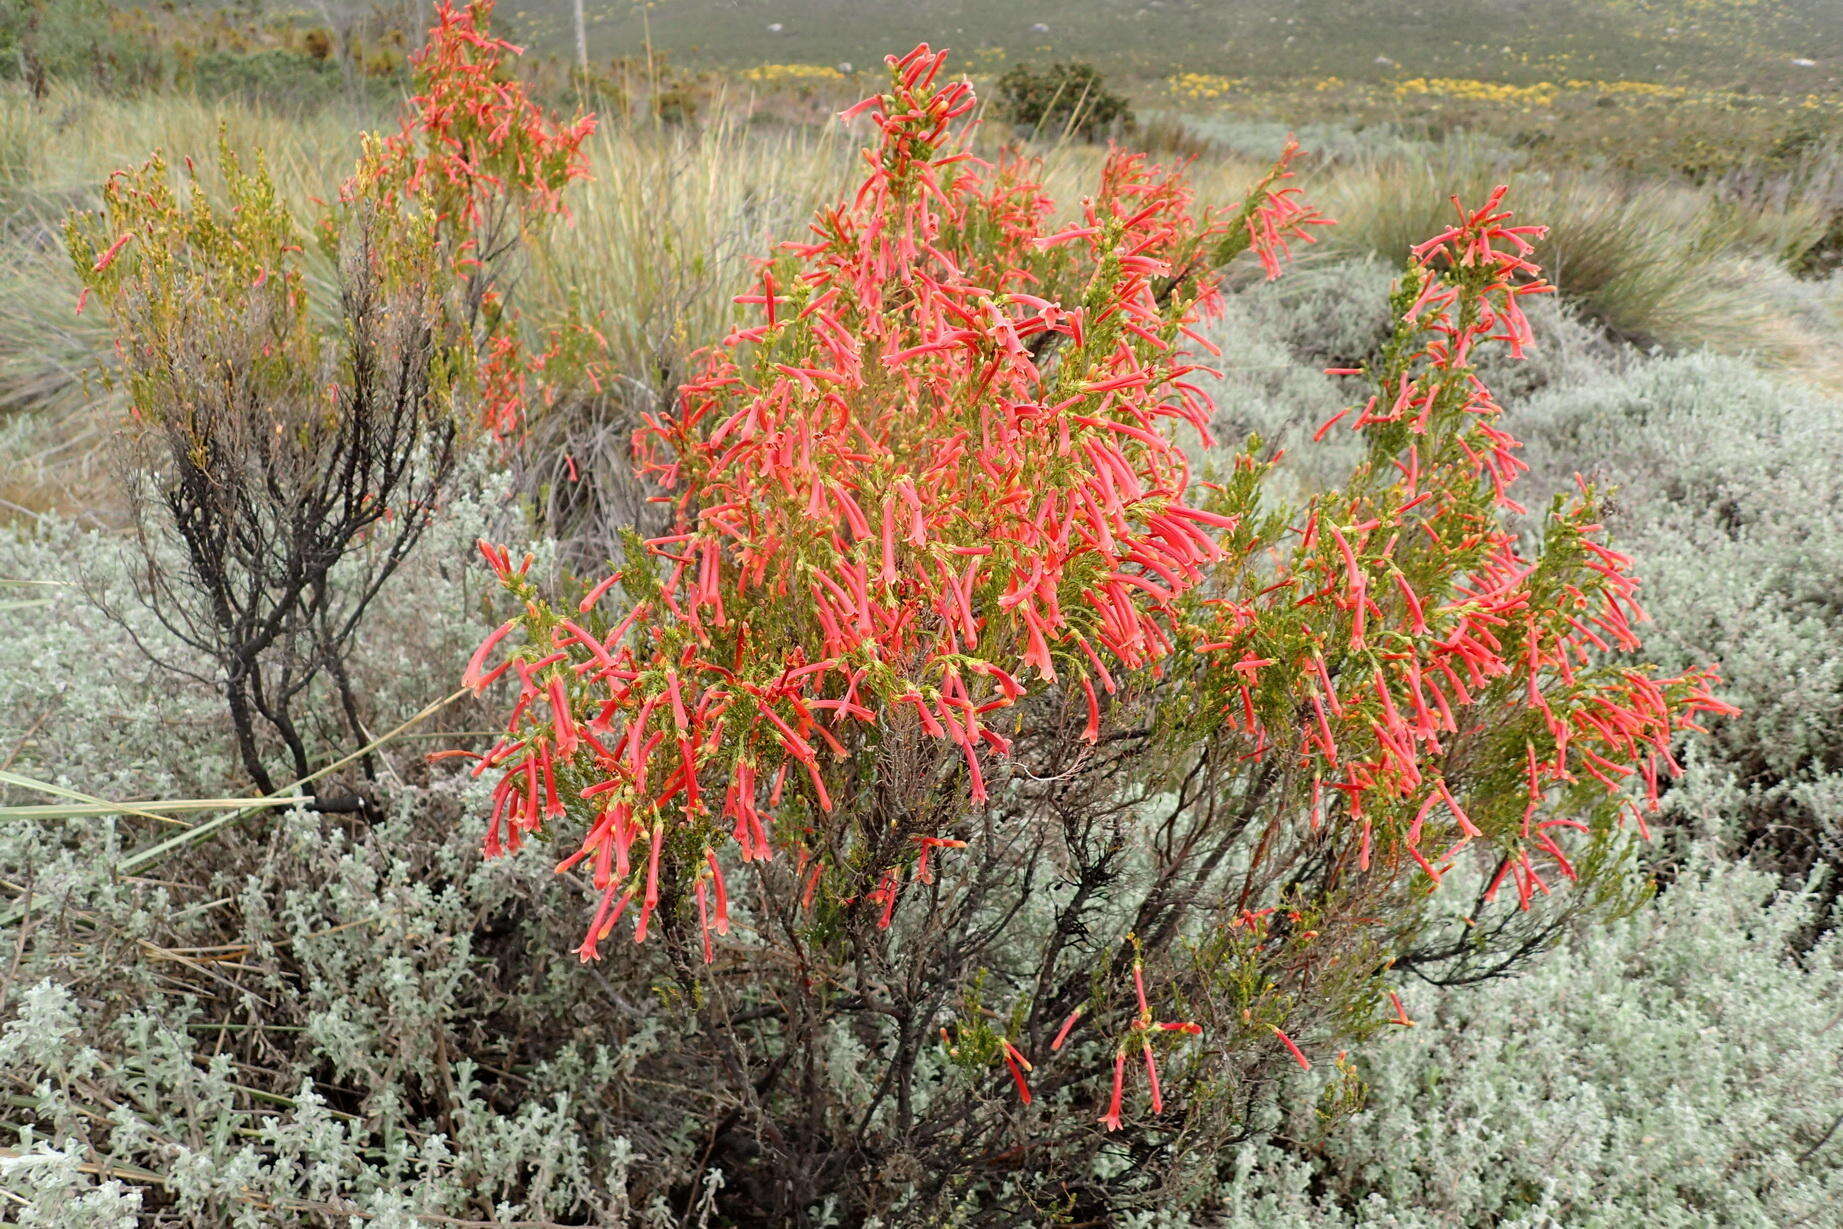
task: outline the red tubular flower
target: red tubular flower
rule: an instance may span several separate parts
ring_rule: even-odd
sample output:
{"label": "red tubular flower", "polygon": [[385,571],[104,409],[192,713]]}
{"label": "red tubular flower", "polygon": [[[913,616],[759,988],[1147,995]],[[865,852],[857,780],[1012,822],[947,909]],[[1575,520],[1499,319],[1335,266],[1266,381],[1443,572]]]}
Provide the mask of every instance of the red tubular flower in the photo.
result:
{"label": "red tubular flower", "polygon": [[[1638,671],[1595,666],[1594,654],[1634,647],[1639,617],[1628,559],[1603,545],[1587,499],[1557,518],[1542,556],[1528,559],[1494,509],[1519,510],[1509,492],[1521,469],[1516,441],[1497,424],[1501,410],[1468,366],[1477,345],[1498,340],[1516,354],[1529,340],[1520,298],[1550,290],[1529,254],[1540,228],[1513,225],[1500,188],[1477,209],[1457,208],[1456,224],[1417,248],[1404,324],[1422,347],[1404,346],[1374,381],[1366,409],[1345,425],[1370,435],[1375,489],[1313,500],[1279,578],[1246,601],[1218,601],[1219,627],[1205,625],[1202,650],[1230,659],[1249,648],[1248,630],[1288,622],[1315,643],[1299,679],[1302,713],[1264,714],[1225,661],[1211,666],[1225,721],[1261,749],[1279,717],[1300,730],[1294,743],[1317,783],[1310,823],[1348,831],[1358,871],[1391,874],[1402,858],[1437,882],[1444,863],[1473,841],[1506,853],[1489,895],[1509,876],[1524,907],[1549,887],[1532,857],[1546,858],[1565,879],[1576,873],[1569,851],[1538,822],[1545,806],[1583,806],[1576,782],[1595,781],[1617,798],[1635,778],[1653,795],[1652,754],[1700,713],[1726,708],[1711,696],[1712,671],[1657,681]],[[1527,796],[1502,820],[1494,799],[1459,798],[1437,769],[1449,740],[1505,726],[1528,734]],[[1436,832],[1441,845],[1422,849],[1423,831]]]}
{"label": "red tubular flower", "polygon": [[714,948],[710,937],[711,929],[708,907],[708,887],[704,879],[698,879],[695,885],[694,891],[699,923],[699,932],[703,948],[704,961],[708,964],[714,962]]}
{"label": "red tubular flower", "polygon": [[1033,1099],[1024,1074],[1031,1070],[1031,1065],[1021,1052],[1008,1040],[1001,1040],[1001,1053],[1014,1082],[1022,1105],[1029,1105]]}
{"label": "red tubular flower", "polygon": [[135,237],[132,231],[123,234],[115,240],[111,244],[97,259],[92,266],[92,272],[99,273],[105,271],[112,265],[119,254]]}
{"label": "red tubular flower", "polygon": [[1289,139],[1276,166],[1260,186],[1252,207],[1245,213],[1244,222],[1250,248],[1255,252],[1270,280],[1280,276],[1283,261],[1291,257],[1289,240],[1311,244],[1315,241],[1310,228],[1333,224],[1298,199],[1299,188],[1274,186],[1292,177],[1291,163],[1299,148],[1298,143]]}
{"label": "red tubular flower", "polygon": [[725,881],[714,850],[706,849],[705,854],[711,877],[715,895],[715,919],[713,927],[717,934],[726,935],[729,930],[728,899]]}
{"label": "red tubular flower", "polygon": [[1120,1130],[1126,1059],[1125,1049],[1116,1051],[1111,1098],[1106,1111],[1098,1120],[1108,1132]]}
{"label": "red tubular flower", "polygon": [[1299,1064],[1301,1068],[1310,1071],[1311,1064],[1299,1047],[1295,1044],[1291,1038],[1277,1026],[1272,1026],[1273,1033],[1280,1039],[1295,1061]]}
{"label": "red tubular flower", "polygon": [[589,590],[578,604],[578,613],[584,613],[589,612],[604,595],[621,580],[621,572],[612,573]]}
{"label": "red tubular flower", "polygon": [[1147,1070],[1149,1090],[1153,1114],[1163,1114],[1163,1099],[1155,1057],[1149,1038],[1143,1040],[1143,1052]]}
{"label": "red tubular flower", "polygon": [[1065,1020],[1052,1041],[1051,1046],[1051,1051],[1059,1051],[1077,1022],[1083,1013],[1083,1007],[1078,1005]]}
{"label": "red tubular flower", "polygon": [[1390,992],[1388,996],[1395,1009],[1396,1014],[1389,1022],[1405,1027],[1415,1027],[1415,1021],[1409,1019],[1401,1000],[1396,992]]}
{"label": "red tubular flower", "polygon": [[519,625],[519,619],[511,619],[498,627],[482,642],[469,662],[463,675],[463,685],[477,691],[482,690],[492,678],[496,678],[505,668],[489,673],[484,668],[485,662],[499,643]]}

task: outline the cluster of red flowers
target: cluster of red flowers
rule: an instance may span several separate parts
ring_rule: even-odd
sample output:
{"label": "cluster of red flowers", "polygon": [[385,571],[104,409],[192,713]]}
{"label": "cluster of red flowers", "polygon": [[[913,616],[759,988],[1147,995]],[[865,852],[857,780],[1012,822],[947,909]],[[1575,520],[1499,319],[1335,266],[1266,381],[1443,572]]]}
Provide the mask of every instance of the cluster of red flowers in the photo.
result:
{"label": "cluster of red flowers", "polygon": [[[1356,869],[1408,859],[1432,877],[1473,840],[1493,848],[1524,902],[1547,886],[1536,859],[1573,874],[1555,830],[1574,826],[1583,787],[1620,791],[1636,775],[1654,791],[1674,731],[1719,705],[1700,674],[1662,681],[1595,656],[1634,645],[1639,613],[1625,559],[1596,541],[1589,500],[1555,518],[1540,556],[1527,560],[1503,520],[1520,462],[1468,357],[1480,342],[1528,343],[1520,297],[1546,290],[1527,254],[1536,228],[1511,226],[1499,193],[1415,253],[1395,336],[1351,425],[1369,435],[1370,459],[1345,488],[1313,500],[1290,529],[1259,502],[1264,462],[1248,451],[1225,486],[1195,480],[1175,433],[1186,427],[1207,445],[1212,409],[1195,351],[1215,351],[1195,326],[1217,306],[1216,269],[1251,248],[1270,271],[1321,220],[1284,186],[1292,147],[1236,214],[1196,213],[1183,176],[1116,152],[1075,224],[1059,228],[1028,163],[979,161],[964,141],[971,87],[938,81],[944,57],[924,46],[891,63],[891,88],[855,107],[880,133],[861,187],[761,268],[743,303],[756,319],[721,342],[671,413],[648,420],[638,440],[642,464],[677,513],[675,533],[629,546],[627,565],[563,614],[499,550],[481,548],[524,610],[483,643],[466,676],[478,688],[511,671],[520,684],[504,737],[475,767],[499,778],[486,843],[491,855],[569,817],[583,834],[558,871],[587,863],[600,898],[579,954],[587,961],[634,905],[634,939],[644,939],[663,900],[695,898],[706,959],[729,924],[722,847],[746,862],[790,854],[801,908],[819,893],[892,924],[905,884],[929,879],[929,855],[964,843],[922,819],[897,856],[848,867],[812,837],[832,808],[827,771],[869,733],[952,746],[974,805],[1012,745],[992,715],[1057,686],[1080,701],[1092,743],[1120,687],[1180,678],[1209,734],[1310,780],[1311,824],[1347,830]],[[1508,738],[1527,769],[1527,798],[1469,797],[1445,775],[1458,749]],[[1128,1048],[1143,1048],[1154,1109],[1161,1099],[1151,1037],[1196,1024],[1155,1022],[1135,964],[1139,1014],[1118,1052],[1108,1126],[1118,1122]],[[999,1051],[1026,1101],[1028,1060],[1007,1041]],[[526,643],[492,666],[500,642],[522,626]],[[1274,1034],[1303,1066],[1307,1057],[1276,1024]]]}
{"label": "cluster of red flowers", "polygon": [[502,438],[517,434],[547,355],[529,353],[507,316],[501,294],[491,282],[491,265],[535,224],[568,212],[562,194],[570,182],[589,174],[583,144],[596,127],[593,115],[565,124],[550,120],[505,65],[523,50],[487,32],[494,0],[471,0],[463,7],[439,0],[427,43],[411,60],[419,90],[406,105],[398,132],[370,140],[358,171],[342,188],[341,198],[347,205],[370,195],[388,206],[400,200],[417,202],[434,221],[462,280],[480,283],[476,294],[490,334],[478,367],[483,424]]}
{"label": "cluster of red flowers", "polygon": [[1291,255],[1290,241],[1313,242],[1310,228],[1334,224],[1332,219],[1326,218],[1300,199],[1300,189],[1294,186],[1277,186],[1292,176],[1290,165],[1299,148],[1297,141],[1289,139],[1275,167],[1250,196],[1240,218],[1246,230],[1248,248],[1255,253],[1269,280],[1277,279]]}
{"label": "cluster of red flowers", "polygon": [[404,194],[426,202],[437,213],[474,233],[506,222],[505,214],[533,216],[566,212],[561,193],[570,181],[588,175],[582,144],[596,127],[592,115],[565,126],[551,121],[506,68],[506,60],[523,50],[486,32],[494,0],[470,0],[463,9],[439,0],[427,43],[411,60],[419,92],[408,101],[399,132],[383,138],[361,174],[381,174]]}
{"label": "cluster of red flowers", "polygon": [[[1709,694],[1710,673],[1660,680],[1637,668],[1599,665],[1600,655],[1639,647],[1632,625],[1643,620],[1627,558],[1599,543],[1589,500],[1556,513],[1539,556],[1527,559],[1499,511],[1522,512],[1507,491],[1521,469],[1517,441],[1497,424],[1501,409],[1468,365],[1475,346],[1495,340],[1520,355],[1531,338],[1519,299],[1552,290],[1528,256],[1541,227],[1511,225],[1501,186],[1476,210],[1458,205],[1456,224],[1415,250],[1389,355],[1370,375],[1378,386],[1349,424],[1370,436],[1370,460],[1343,490],[1315,501],[1258,593],[1242,600],[1216,599],[1214,627],[1197,649],[1220,655],[1221,720],[1254,742],[1256,759],[1278,742],[1312,775],[1314,825],[1336,809],[1356,835],[1356,867],[1369,870],[1380,819],[1394,845],[1436,882],[1457,853],[1482,837],[1495,847],[1500,864],[1488,897],[1511,877],[1523,907],[1548,887],[1536,858],[1567,879],[1576,874],[1554,830],[1581,828],[1583,784],[1621,797],[1630,778],[1639,777],[1654,809],[1660,770],[1678,771],[1670,741],[1700,713],[1733,711]],[[1509,817],[1503,797],[1476,798],[1469,813],[1443,772],[1454,750],[1488,739],[1517,739],[1506,758],[1523,761],[1525,788]],[[1347,409],[1319,428],[1319,438],[1354,411]],[[1437,827],[1442,845],[1422,847]]]}
{"label": "cluster of red flowers", "polygon": [[[570,759],[595,818],[569,866],[589,858],[604,899],[582,950],[586,959],[631,899],[640,901],[635,935],[644,935],[659,898],[661,848],[674,831],[689,837],[683,860],[722,881],[708,848],[720,818],[744,860],[771,857],[776,843],[765,819],[797,773],[820,813],[830,809],[819,756],[844,752],[839,727],[909,720],[960,750],[975,802],[987,798],[984,763],[1010,743],[987,719],[1025,694],[1029,678],[1079,680],[1096,736],[1102,694],[1116,690],[1116,674],[1165,657],[1176,633],[1176,603],[1221,557],[1212,536],[1224,519],[1186,502],[1190,466],[1169,428],[1186,424],[1207,442],[1211,405],[1180,342],[1216,293],[1207,279],[1173,298],[1176,275],[1229,226],[1193,218],[1184,181],[1119,154],[1078,226],[1049,231],[1050,202],[1017,162],[992,168],[965,151],[957,124],[974,105],[966,83],[934,85],[944,57],[923,47],[894,63],[892,90],[861,105],[882,132],[874,167],[850,203],[827,211],[738,301],[759,309],[761,322],[727,337],[671,415],[649,421],[641,436],[646,470],[675,498],[682,530],[644,545],[654,567],[624,577],[633,605],[600,633],[541,613],[530,618],[548,651],[517,666],[524,683],[507,740],[480,764],[503,773],[487,844],[492,851],[564,813],[554,761]],[[1299,236],[1305,212],[1277,193],[1250,210],[1254,240]],[[914,833],[916,866],[887,868],[869,893],[888,924],[902,881],[950,837]],[[1045,273],[1081,270],[1079,306],[1042,296]],[[647,847],[644,879],[629,874],[636,841]],[[726,778],[713,800],[701,781]]]}
{"label": "cluster of red flowers", "polygon": [[[1155,1115],[1164,1113],[1163,1095],[1152,1038],[1159,1033],[1199,1034],[1202,1030],[1198,1024],[1188,1021],[1156,1021],[1147,997],[1142,964],[1135,958],[1132,973],[1138,1011],[1126,1036],[1116,1048],[1110,1101],[1098,1121],[1110,1132],[1121,1127],[1128,1055],[1136,1041],[1141,1050],[1146,1070],[1148,1093],[1152,1111]],[[1079,1007],[1065,1022],[1052,1043],[1052,1050],[1059,1050],[1082,1013]],[[1298,1056],[1297,1048],[1281,1034],[1287,1045]]]}

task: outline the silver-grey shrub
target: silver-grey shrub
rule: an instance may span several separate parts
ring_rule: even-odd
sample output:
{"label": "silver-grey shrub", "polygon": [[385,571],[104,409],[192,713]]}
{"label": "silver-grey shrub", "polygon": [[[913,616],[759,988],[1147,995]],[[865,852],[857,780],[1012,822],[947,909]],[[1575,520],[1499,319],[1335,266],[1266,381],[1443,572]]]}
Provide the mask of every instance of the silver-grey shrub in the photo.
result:
{"label": "silver-grey shrub", "polygon": [[1221,1196],[1216,1225],[1782,1226],[1827,1224],[1843,1197],[1843,1031],[1836,1026],[1843,997],[1843,941],[1833,932],[1796,959],[1785,952],[1790,938],[1808,928],[1821,901],[1807,891],[1779,893],[1775,876],[1704,851],[1654,905],[1614,925],[1577,936],[1531,973],[1458,993],[1418,987],[1403,994],[1415,1026],[1369,1048],[1360,1063],[1368,1088],[1368,1107],[1333,1132],[1322,1132],[1308,1114],[1292,1113],[1242,1159],[1242,1172]]}
{"label": "silver-grey shrub", "polygon": [[[606,1090],[623,1084],[660,1039],[609,1006],[631,992],[619,972],[582,971],[566,954],[581,919],[535,903],[549,870],[539,860],[485,864],[478,851],[482,792],[462,774],[423,768],[421,751],[462,740],[480,713],[457,703],[393,743],[381,790],[387,806],[373,821],[277,810],[228,825],[126,875],[114,870],[124,852],[146,848],[174,830],[125,817],[0,820],[0,1123],[0,1182],[27,1223],[60,1226],[341,1224],[416,1226],[431,1216],[490,1222],[585,1217],[589,1223],[679,1223],[686,1209],[659,1202],[661,1192],[688,1182],[696,1147],[682,1114],[639,1112]],[[115,541],[52,522],[0,533],[0,576],[48,583],[7,587],[0,613],[0,762],[25,777],[116,799],[241,794],[226,717],[213,689],[154,674],[129,635],[159,637],[154,620],[126,604],[127,629],[99,615],[83,596],[122,597],[130,587]],[[482,532],[505,536],[505,484],[474,483],[475,493],[448,502],[353,650],[354,672],[384,722],[397,723],[453,689],[454,668],[485,628],[471,543]],[[0,804],[48,802],[36,791],[0,785]]]}

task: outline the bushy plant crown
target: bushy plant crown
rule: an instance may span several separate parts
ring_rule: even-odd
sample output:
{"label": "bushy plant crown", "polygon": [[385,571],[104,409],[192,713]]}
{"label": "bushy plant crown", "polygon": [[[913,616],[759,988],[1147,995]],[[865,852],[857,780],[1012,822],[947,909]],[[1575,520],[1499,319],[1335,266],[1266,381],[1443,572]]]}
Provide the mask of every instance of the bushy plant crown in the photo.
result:
{"label": "bushy plant crown", "polygon": [[[178,182],[161,157],[107,181],[100,214],[72,217],[67,242],[84,290],[108,312],[117,361],[106,374],[124,385],[132,418],[125,435],[134,452],[125,477],[160,530],[150,540],[182,543],[188,565],[175,569],[149,553],[145,597],[171,629],[210,659],[231,710],[246,770],[264,792],[275,787],[265,762],[269,735],[286,745],[296,779],[307,777],[312,759],[308,688],[330,673],[354,747],[370,741],[343,663],[364,611],[414,544],[430,511],[445,497],[458,446],[481,424],[502,436],[515,433],[543,357],[529,354],[499,284],[523,237],[561,209],[560,191],[584,170],[580,147],[592,124],[552,124],[502,70],[510,46],[483,33],[491,0],[463,9],[443,4],[416,68],[419,87],[396,135],[367,138],[357,169],[335,198],[301,219],[281,198],[260,159],[248,172],[223,140],[216,176],[191,164]],[[313,295],[306,247],[317,241],[330,270],[331,295]]]}
{"label": "bushy plant crown", "polygon": [[435,326],[429,364],[479,397],[484,422],[503,434],[515,430],[531,367],[495,278],[522,238],[565,210],[561,192],[588,170],[581,146],[595,126],[590,116],[565,124],[549,120],[505,67],[518,48],[487,33],[493,0],[473,0],[464,7],[439,3],[427,45],[412,58],[417,88],[395,133],[366,135],[358,165],[332,202],[304,221],[289,212],[260,161],[247,173],[226,145],[220,149],[220,186],[186,159],[187,181],[176,184],[162,156],[107,181],[102,215],[72,219],[68,242],[86,287],[114,316],[136,416],[164,417],[185,401],[162,341],[212,335],[261,321],[251,332],[267,377],[289,386],[252,389],[251,412],[273,415],[296,403],[301,386],[329,377],[324,400],[336,407],[362,375],[338,371],[340,334],[316,328],[309,314],[303,263],[311,235],[335,263],[361,257],[382,294],[415,294]]}
{"label": "bushy plant crown", "polygon": [[[1489,858],[1524,908],[1577,870],[1569,843],[1603,837],[1629,786],[1672,770],[1671,734],[1718,704],[1701,672],[1667,680],[1606,658],[1637,646],[1638,607],[1627,560],[1602,543],[1590,495],[1555,509],[1533,555],[1506,526],[1517,448],[1469,361],[1480,344],[1528,345],[1519,299],[1546,289],[1527,253],[1540,228],[1511,225],[1501,190],[1416,250],[1395,302],[1397,325],[1362,406],[1338,417],[1368,440],[1368,456],[1341,488],[1283,508],[1263,491],[1276,459],[1252,440],[1216,478],[1198,472],[1178,433],[1211,443],[1200,324],[1217,303],[1219,269],[1252,247],[1271,268],[1321,220],[1293,196],[1285,157],[1233,213],[1196,209],[1182,173],[1116,152],[1073,225],[1060,226],[1027,161],[981,162],[965,142],[971,87],[940,78],[943,56],[924,47],[891,62],[891,86],[853,109],[878,129],[860,187],[762,265],[745,303],[756,321],[721,341],[671,413],[647,421],[638,450],[677,518],[675,533],[627,543],[624,567],[563,607],[497,549],[482,548],[522,610],[482,644],[465,676],[477,688],[507,676],[518,684],[504,739],[474,766],[499,780],[485,848],[496,855],[539,833],[572,842],[558,870],[586,867],[598,896],[580,955],[591,960],[623,920],[714,957],[730,925],[726,862],[750,864],[763,909],[829,911],[889,930],[905,910],[928,911],[934,877],[979,873],[968,819],[1016,787],[1014,741],[1051,733],[1105,754],[1110,743],[1145,747],[1146,764],[1229,764],[1266,833],[1246,855],[1245,882],[1309,873],[1329,926],[1409,931],[1398,919],[1340,915],[1397,884],[1411,905],[1461,855]],[[1113,965],[1133,978],[1117,1010],[1091,1014],[1114,1039],[1108,1127],[1118,1126],[1125,1055],[1144,1049],[1154,1111],[1161,1108],[1151,1036],[1198,1027],[1148,1000],[1146,983],[1196,975],[1133,942]],[[1300,938],[1248,888],[1207,906],[1260,943]],[[1179,891],[1220,869],[1181,848],[1161,871]],[[1007,1039],[997,1048],[1026,1096],[1028,1058]],[[953,749],[909,769],[914,748]],[[1310,851],[1308,871],[1273,860]]]}

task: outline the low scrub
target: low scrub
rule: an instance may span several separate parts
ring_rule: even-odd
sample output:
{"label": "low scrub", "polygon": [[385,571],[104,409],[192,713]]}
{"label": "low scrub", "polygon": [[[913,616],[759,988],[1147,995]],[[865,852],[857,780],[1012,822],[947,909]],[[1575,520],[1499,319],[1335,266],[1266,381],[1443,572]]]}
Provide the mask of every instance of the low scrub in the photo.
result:
{"label": "low scrub", "polygon": [[1295,1111],[1239,1156],[1235,1178],[1223,1189],[1220,1219],[1177,1217],[1166,1224],[1255,1224],[1283,1229],[1331,1226],[1547,1225],[1605,1223],[1772,1226],[1822,1223],[1843,1193],[1843,1151],[1836,1147],[1843,1053],[1833,1021],[1843,981],[1843,948],[1834,932],[1798,959],[1785,953],[1822,915],[1823,904],[1798,889],[1782,894],[1774,876],[1702,849],[1657,903],[1624,921],[1569,941],[1554,957],[1522,977],[1459,993],[1418,986],[1403,995],[1416,1025],[1369,1048],[1358,1061],[1368,1090],[1365,1107],[1334,1131]]}
{"label": "low scrub", "polygon": [[1134,116],[1127,99],[1107,88],[1101,74],[1090,64],[1079,62],[1054,63],[1040,69],[1027,64],[1015,64],[999,77],[997,85],[1001,114],[1011,122],[1034,133],[1060,137],[1074,136],[1090,140],[1102,135],[1115,135],[1134,126]]}

